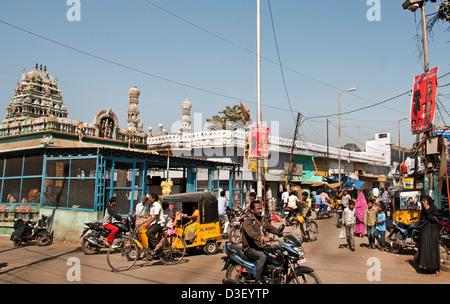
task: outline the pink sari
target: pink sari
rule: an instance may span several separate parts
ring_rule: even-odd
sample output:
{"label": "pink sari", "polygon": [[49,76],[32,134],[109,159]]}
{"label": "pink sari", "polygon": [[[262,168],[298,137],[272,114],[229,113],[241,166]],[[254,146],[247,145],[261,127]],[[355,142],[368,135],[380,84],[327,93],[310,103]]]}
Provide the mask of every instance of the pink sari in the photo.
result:
{"label": "pink sari", "polygon": [[363,193],[361,193],[356,200],[355,204],[356,216],[355,234],[360,234],[360,233],[364,235],[364,217],[365,211],[367,208],[367,202]]}

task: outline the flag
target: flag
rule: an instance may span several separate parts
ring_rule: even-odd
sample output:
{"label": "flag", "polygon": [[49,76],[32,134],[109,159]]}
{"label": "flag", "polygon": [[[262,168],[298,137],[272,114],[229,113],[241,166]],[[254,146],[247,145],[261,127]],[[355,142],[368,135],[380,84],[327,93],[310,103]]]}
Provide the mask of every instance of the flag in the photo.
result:
{"label": "flag", "polygon": [[250,118],[250,114],[248,110],[246,109],[242,103],[243,102],[240,102],[241,110],[242,110],[244,119],[244,123],[247,125],[248,121],[249,123]]}

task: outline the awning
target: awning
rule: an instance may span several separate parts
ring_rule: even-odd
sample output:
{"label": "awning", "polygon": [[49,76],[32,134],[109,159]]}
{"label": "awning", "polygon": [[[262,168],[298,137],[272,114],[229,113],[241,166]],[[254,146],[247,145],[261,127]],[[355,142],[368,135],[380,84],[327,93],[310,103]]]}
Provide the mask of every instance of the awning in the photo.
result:
{"label": "awning", "polygon": [[[342,186],[354,186],[358,189],[359,189],[366,183],[363,181],[357,180],[352,178],[344,177],[341,180]],[[339,183],[337,179],[333,178],[326,178],[329,184],[335,183]]]}

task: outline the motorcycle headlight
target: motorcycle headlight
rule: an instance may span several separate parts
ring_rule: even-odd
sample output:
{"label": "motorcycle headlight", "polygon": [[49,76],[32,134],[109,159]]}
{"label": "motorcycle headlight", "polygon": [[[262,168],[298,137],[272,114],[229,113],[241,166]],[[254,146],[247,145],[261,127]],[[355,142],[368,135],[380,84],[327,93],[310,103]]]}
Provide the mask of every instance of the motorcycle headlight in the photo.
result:
{"label": "motorcycle headlight", "polygon": [[305,252],[304,251],[303,247],[293,247],[293,248],[299,255],[299,257],[303,257]]}

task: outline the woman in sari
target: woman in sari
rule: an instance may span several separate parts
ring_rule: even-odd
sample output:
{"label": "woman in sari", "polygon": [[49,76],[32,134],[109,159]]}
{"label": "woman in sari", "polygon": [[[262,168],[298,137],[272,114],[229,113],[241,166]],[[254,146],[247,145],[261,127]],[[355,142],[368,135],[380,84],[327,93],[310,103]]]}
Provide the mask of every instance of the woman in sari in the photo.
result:
{"label": "woman in sari", "polygon": [[367,202],[364,194],[360,193],[355,203],[356,217],[355,234],[359,236],[359,237],[363,237],[365,232],[364,219],[365,210],[367,209]]}

